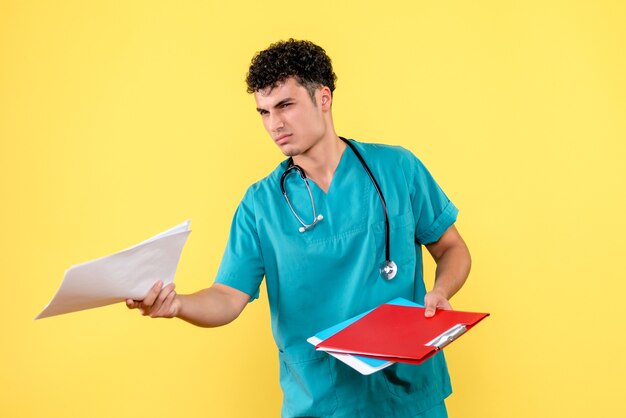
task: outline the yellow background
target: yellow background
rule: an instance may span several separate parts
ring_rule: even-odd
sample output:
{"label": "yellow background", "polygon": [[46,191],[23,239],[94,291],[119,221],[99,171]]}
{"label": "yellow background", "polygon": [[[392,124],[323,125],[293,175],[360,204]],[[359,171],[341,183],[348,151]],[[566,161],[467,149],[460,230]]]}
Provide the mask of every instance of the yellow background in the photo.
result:
{"label": "yellow background", "polygon": [[[447,351],[455,392],[448,402],[451,417],[589,417],[626,416],[624,266],[626,150],[626,7],[623,1],[268,1],[223,2],[219,1],[0,1],[0,276],[2,280],[0,367],[0,417],[278,417],[281,399],[266,296],[249,306],[235,323],[216,330],[199,329],[177,320],[149,320],[118,305],[33,322],[33,318],[53,296],[68,266],[117,251],[189,218],[193,229],[175,278],[181,293],[209,286],[219,264],[234,209],[248,185],[266,175],[283,157],[266,136],[243,81],[252,54],[277,40],[290,37],[310,39],[327,49],[339,78],[333,107],[338,133],[365,141],[401,144],[419,155],[460,210],[458,226],[472,250],[474,265],[468,284],[452,301],[457,309],[491,311],[492,316]],[[432,281],[433,263],[428,262],[425,272]]]}

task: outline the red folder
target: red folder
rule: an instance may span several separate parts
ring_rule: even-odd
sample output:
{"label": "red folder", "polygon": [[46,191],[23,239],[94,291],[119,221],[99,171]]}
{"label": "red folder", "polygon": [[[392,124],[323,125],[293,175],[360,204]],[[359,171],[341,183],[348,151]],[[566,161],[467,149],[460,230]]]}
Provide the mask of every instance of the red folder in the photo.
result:
{"label": "red folder", "polygon": [[447,310],[438,310],[434,316],[428,319],[424,315],[424,308],[387,304],[383,304],[347,327],[316,345],[316,349],[331,352],[353,354],[385,360],[418,364],[424,361],[478,323],[490,314]]}

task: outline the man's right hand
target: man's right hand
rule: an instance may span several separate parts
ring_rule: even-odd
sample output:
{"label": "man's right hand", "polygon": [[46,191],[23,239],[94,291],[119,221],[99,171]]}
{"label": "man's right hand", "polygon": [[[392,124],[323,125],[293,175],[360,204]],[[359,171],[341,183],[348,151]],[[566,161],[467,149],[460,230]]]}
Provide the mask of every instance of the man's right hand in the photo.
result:
{"label": "man's right hand", "polygon": [[205,327],[215,327],[224,325],[236,319],[251,299],[248,294],[226,285],[215,283],[209,288],[187,295],[176,294],[174,282],[164,286],[162,281],[158,281],[153,286],[143,300],[126,299],[128,309],[138,309],[142,315],[154,318],[161,317],[169,318],[176,317],[198,326]]}
{"label": "man's right hand", "polygon": [[160,317],[169,318],[175,317],[180,313],[181,303],[175,291],[175,284],[171,283],[163,287],[163,283],[160,279],[151,288],[143,300],[126,299],[126,304],[129,309],[138,309],[142,315],[154,318]]}

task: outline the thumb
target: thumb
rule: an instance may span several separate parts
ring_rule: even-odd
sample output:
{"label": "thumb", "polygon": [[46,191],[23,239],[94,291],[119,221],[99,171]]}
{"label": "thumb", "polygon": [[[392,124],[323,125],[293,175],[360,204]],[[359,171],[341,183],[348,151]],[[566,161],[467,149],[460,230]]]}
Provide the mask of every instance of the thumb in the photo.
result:
{"label": "thumb", "polygon": [[436,311],[436,302],[432,299],[428,298],[425,302],[425,317],[432,317],[435,315]]}

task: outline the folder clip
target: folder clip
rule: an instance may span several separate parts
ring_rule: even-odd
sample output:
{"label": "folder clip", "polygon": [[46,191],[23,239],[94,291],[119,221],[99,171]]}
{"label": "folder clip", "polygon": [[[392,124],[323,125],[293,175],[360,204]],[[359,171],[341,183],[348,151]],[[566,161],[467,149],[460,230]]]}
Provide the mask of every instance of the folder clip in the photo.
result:
{"label": "folder clip", "polygon": [[457,324],[448,330],[444,332],[425,345],[429,346],[433,346],[440,350],[462,335],[467,331],[466,325],[462,324]]}

